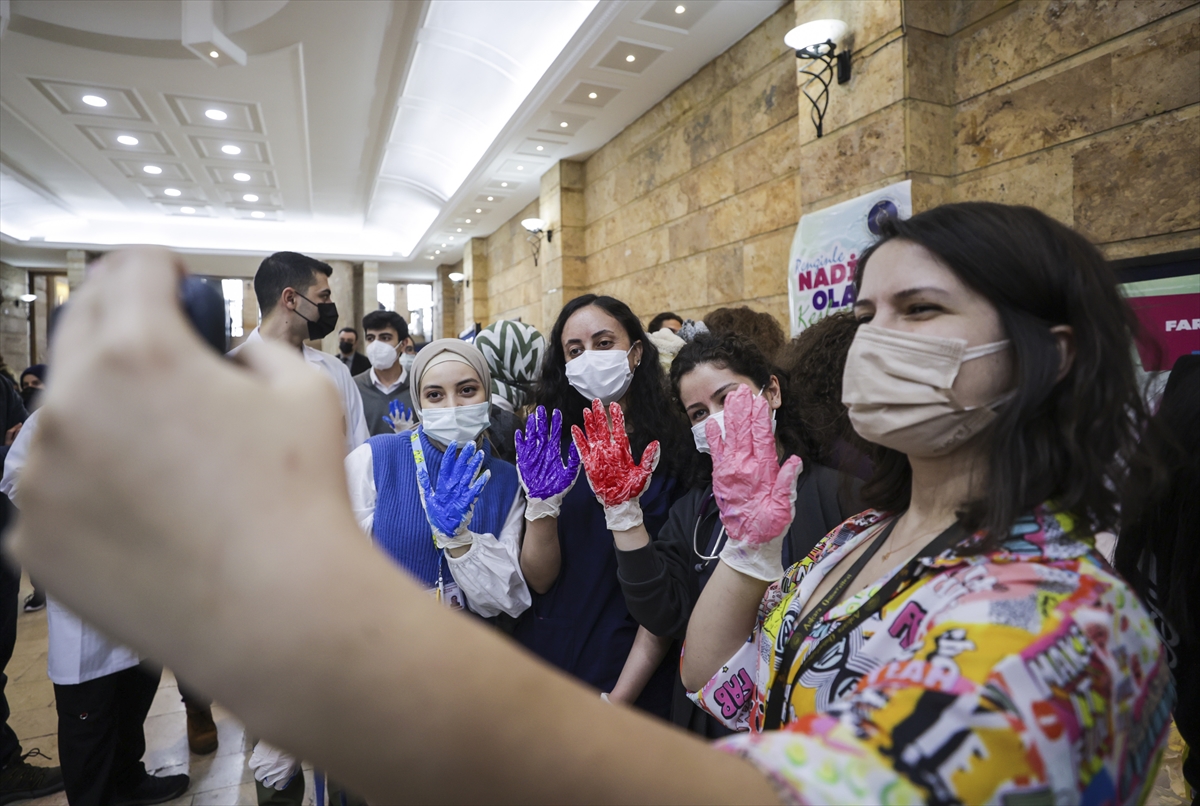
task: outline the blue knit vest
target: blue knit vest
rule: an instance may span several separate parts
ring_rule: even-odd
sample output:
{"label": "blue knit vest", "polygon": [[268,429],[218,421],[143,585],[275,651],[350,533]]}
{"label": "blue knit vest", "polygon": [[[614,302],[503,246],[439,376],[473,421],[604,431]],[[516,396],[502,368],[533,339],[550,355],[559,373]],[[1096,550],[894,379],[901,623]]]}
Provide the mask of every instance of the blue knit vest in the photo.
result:
{"label": "blue knit vest", "polygon": [[[436,586],[441,563],[444,583],[452,579],[448,566],[433,542],[432,532],[420,499],[409,433],[379,435],[370,439],[377,497],[373,525],[373,539],[391,558],[427,588]],[[498,538],[520,485],[514,465],[492,457],[486,438],[484,445],[485,457],[483,467],[491,471],[491,476],[475,506],[469,528],[477,534],[490,534]],[[421,442],[433,487],[436,492],[443,453],[422,432]]]}

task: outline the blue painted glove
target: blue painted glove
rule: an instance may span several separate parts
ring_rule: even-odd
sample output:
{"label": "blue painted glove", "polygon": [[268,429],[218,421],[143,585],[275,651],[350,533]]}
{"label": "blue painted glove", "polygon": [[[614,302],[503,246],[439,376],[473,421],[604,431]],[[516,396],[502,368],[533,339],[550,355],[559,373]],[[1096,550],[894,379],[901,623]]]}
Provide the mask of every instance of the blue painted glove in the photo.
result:
{"label": "blue painted glove", "polygon": [[410,407],[406,406],[398,400],[394,398],[389,405],[389,410],[390,416],[385,415],[383,419],[393,429],[395,433],[400,433],[411,430],[414,419],[414,410]]}
{"label": "blue painted glove", "polygon": [[490,471],[480,472],[485,455],[472,443],[467,443],[459,453],[459,443],[453,442],[447,446],[438,475],[436,491],[433,487],[425,462],[417,462],[417,480],[422,502],[433,533],[434,542],[438,549],[466,546],[472,542],[474,536],[468,530],[474,506],[490,477]]}

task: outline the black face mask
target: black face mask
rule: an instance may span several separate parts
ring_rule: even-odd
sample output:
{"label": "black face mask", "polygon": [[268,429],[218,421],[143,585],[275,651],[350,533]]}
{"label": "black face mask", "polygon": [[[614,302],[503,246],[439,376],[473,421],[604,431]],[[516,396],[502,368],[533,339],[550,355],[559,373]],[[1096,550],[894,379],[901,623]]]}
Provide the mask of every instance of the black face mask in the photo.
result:
{"label": "black face mask", "polygon": [[37,401],[40,395],[41,389],[33,387],[29,387],[22,390],[20,394],[27,412],[32,413],[35,409],[37,405]]}
{"label": "black face mask", "polygon": [[322,339],[334,330],[338,321],[338,313],[336,304],[332,302],[322,303],[316,303],[301,294],[297,295],[316,306],[318,313],[318,318],[312,321],[299,312],[297,307],[297,312],[308,324],[308,332],[310,341]]}
{"label": "black face mask", "polygon": [[348,341],[342,340],[339,344],[339,349],[342,354],[349,355],[354,352],[354,343]]}

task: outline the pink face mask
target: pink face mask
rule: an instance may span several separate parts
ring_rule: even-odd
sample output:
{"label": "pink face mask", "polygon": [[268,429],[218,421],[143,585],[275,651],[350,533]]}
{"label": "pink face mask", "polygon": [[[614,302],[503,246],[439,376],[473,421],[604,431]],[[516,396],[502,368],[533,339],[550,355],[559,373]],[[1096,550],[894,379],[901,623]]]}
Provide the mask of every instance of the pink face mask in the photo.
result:
{"label": "pink face mask", "polygon": [[964,406],[957,400],[953,387],[963,362],[1008,349],[1010,340],[1003,340],[967,349],[965,340],[925,336],[864,324],[858,328],[847,358],[843,379],[843,403],[848,407],[850,420],[856,431],[864,439],[916,457],[932,457],[946,454],[984,430],[996,416],[996,409],[1012,398],[1013,392],[1007,393],[983,406]]}

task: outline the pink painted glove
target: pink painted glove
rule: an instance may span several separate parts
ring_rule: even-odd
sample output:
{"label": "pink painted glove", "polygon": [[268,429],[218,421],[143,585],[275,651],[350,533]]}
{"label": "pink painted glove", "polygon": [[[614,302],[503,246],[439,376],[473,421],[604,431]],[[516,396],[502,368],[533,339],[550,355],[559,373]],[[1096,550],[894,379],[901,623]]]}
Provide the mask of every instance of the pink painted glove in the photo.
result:
{"label": "pink painted glove", "polygon": [[643,523],[639,497],[649,488],[660,454],[658,441],[652,441],[644,451],[640,465],[634,463],[626,430],[623,412],[616,402],[610,404],[611,426],[601,403],[598,399],[593,401],[592,408],[583,410],[586,434],[576,426],[572,426],[573,439],[592,490],[604,509],[607,527],[612,531],[626,531]]}
{"label": "pink painted glove", "polygon": [[749,576],[770,582],[780,578],[783,573],[781,560],[783,540],[795,515],[796,480],[804,465],[798,456],[789,457],[780,467],[772,426],[770,406],[765,398],[756,396],[744,384],[726,397],[724,408],[724,435],[720,423],[711,417],[705,429],[713,459],[713,491],[729,538],[719,557],[729,566]]}

